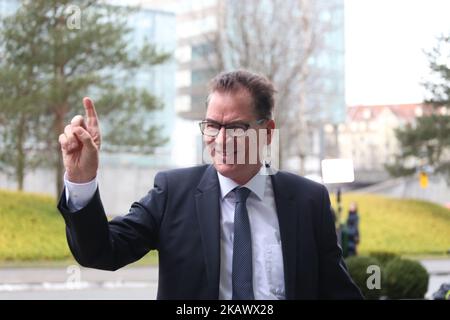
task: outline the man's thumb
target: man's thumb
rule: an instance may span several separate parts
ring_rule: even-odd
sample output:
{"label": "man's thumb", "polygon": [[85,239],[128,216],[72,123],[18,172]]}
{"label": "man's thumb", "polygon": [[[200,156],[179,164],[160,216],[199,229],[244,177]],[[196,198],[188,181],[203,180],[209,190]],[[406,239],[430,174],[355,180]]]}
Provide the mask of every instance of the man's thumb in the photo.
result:
{"label": "man's thumb", "polygon": [[95,144],[91,136],[85,129],[80,126],[79,126],[75,128],[74,127],[73,132],[76,136],[81,142],[84,146],[90,149],[96,149]]}

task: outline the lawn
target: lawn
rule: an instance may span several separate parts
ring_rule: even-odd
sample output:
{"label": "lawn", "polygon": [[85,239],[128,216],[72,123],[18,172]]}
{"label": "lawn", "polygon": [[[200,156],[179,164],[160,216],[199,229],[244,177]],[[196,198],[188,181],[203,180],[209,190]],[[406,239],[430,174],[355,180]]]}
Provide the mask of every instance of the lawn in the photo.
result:
{"label": "lawn", "polygon": [[[53,262],[65,264],[73,259],[66,241],[64,220],[56,208],[56,202],[54,198],[43,195],[0,190],[0,263],[4,265],[32,261],[39,264],[45,265],[49,262]],[[143,259],[144,263],[156,264],[156,254],[152,252]]]}
{"label": "lawn", "polygon": [[41,195],[6,191],[1,190],[0,193],[0,260],[6,261],[11,260],[55,260],[68,259],[71,255],[66,242],[65,235],[64,222],[57,210],[55,206],[55,199],[50,197]]}
{"label": "lawn", "polygon": [[[348,206],[351,201],[356,201],[359,205],[361,242],[359,249],[362,254],[376,251],[387,251],[407,255],[444,255],[446,251],[450,249],[450,210],[424,201],[394,199],[373,195],[351,194],[343,194],[343,220],[345,219]],[[0,264],[20,263],[25,262],[44,263],[52,261],[63,263],[72,259],[66,240],[64,222],[56,208],[54,198],[42,195],[7,191],[0,190]],[[152,252],[137,264],[157,264],[156,252]]]}
{"label": "lawn", "polygon": [[[376,251],[386,251],[406,255],[444,255],[450,248],[450,210],[430,202],[404,199],[395,199],[377,195],[367,194],[348,193],[343,195],[343,212],[341,221],[345,221],[348,214],[348,207],[351,201],[357,202],[360,216],[360,235],[361,239],[359,250],[360,254],[367,254]],[[335,195],[332,196],[333,207],[336,208]]]}

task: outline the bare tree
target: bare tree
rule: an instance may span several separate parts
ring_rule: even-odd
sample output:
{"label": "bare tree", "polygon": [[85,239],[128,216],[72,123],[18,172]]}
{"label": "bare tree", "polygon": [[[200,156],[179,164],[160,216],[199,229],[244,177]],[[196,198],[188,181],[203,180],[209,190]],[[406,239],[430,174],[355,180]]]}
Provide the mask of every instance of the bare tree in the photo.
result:
{"label": "bare tree", "polygon": [[296,155],[300,158],[301,164],[300,174],[304,174],[304,162],[307,155],[311,153],[310,129],[322,123],[321,110],[326,102],[327,94],[324,90],[323,79],[327,78],[326,71],[320,65],[321,54],[328,52],[327,35],[334,30],[332,14],[341,8],[338,1],[288,0],[218,0],[216,9],[217,31],[207,33],[202,41],[210,45],[204,47],[205,60],[213,72],[239,68],[243,68],[266,75],[275,85],[277,91],[275,119],[280,130],[280,166],[286,157]]}

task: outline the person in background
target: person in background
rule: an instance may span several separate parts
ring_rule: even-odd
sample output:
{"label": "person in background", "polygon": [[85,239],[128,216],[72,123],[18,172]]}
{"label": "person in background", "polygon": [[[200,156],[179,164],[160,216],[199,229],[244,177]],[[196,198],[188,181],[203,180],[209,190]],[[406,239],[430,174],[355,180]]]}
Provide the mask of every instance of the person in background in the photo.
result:
{"label": "person in background", "polygon": [[359,233],[359,218],[357,205],[354,201],[350,205],[348,217],[346,222],[347,242],[347,256],[357,256],[357,246],[359,243],[360,238]]}

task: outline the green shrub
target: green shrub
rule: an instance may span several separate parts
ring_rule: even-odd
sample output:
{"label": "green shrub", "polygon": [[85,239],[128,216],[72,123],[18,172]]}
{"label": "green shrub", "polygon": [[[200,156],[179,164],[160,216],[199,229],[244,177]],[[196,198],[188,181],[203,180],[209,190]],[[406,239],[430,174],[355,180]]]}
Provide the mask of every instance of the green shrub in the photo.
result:
{"label": "green shrub", "polygon": [[419,262],[407,259],[394,259],[389,262],[384,270],[382,284],[385,290],[386,295],[391,299],[423,299],[428,287],[429,276],[427,271]]}
{"label": "green shrub", "polygon": [[398,257],[400,256],[395,253],[386,251],[375,251],[369,253],[369,256],[375,258],[380,262],[381,266],[385,267],[390,261],[396,258],[400,258]]}
{"label": "green shrub", "polygon": [[353,280],[360,289],[362,293],[366,299],[379,299],[381,295],[381,289],[369,289],[367,285],[367,280],[370,276],[370,273],[367,273],[367,268],[372,265],[380,266],[379,262],[376,258],[372,257],[364,256],[353,256],[346,259],[346,263],[350,274]]}

